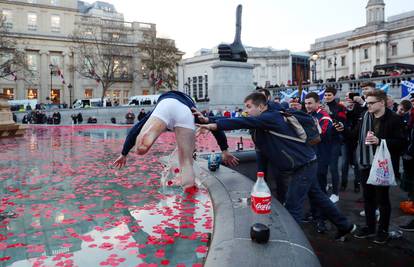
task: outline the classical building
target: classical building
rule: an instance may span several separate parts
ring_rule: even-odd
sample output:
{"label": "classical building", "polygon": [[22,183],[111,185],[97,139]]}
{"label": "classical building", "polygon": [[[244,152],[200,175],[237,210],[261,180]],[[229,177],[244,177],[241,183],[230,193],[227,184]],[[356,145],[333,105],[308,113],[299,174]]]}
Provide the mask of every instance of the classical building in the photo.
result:
{"label": "classical building", "polygon": [[[304,82],[309,79],[309,58],[308,54],[293,53],[288,50],[277,50],[269,48],[245,47],[248,57],[247,63],[253,64],[253,86],[270,87],[297,83],[301,78]],[[178,67],[178,88],[182,89],[196,100],[201,101],[209,99],[208,94],[209,84],[213,84],[214,78],[211,66],[219,61],[218,51],[217,47],[212,49],[201,49],[193,57],[182,60]]]}
{"label": "classical building", "polygon": [[[71,49],[74,45],[70,36],[78,26],[91,25],[98,25],[102,28],[110,28],[114,25],[123,25],[123,32],[118,34],[123,38],[119,39],[122,45],[137,47],[143,40],[145,33],[156,34],[156,25],[151,23],[131,22],[124,21],[123,14],[117,12],[113,5],[100,1],[90,4],[82,1],[72,0],[0,0],[0,11],[5,19],[8,32],[17,42],[17,49],[26,51],[28,64],[34,75],[29,79],[16,72],[16,80],[12,77],[0,80],[0,92],[8,94],[11,99],[36,99],[43,104],[48,96],[55,103],[69,103],[76,99],[95,98],[101,97],[102,89],[99,83],[95,80],[80,77],[78,73],[73,70],[72,66],[76,65],[77,55],[74,55]],[[131,75],[132,70],[124,69],[121,77],[115,77],[116,81],[107,92],[107,96],[112,99],[116,99],[121,103],[126,103],[129,96],[150,93],[150,85],[148,79],[148,75],[140,63],[141,54],[137,53],[132,56],[130,68],[137,70],[137,75]],[[58,75],[57,69],[61,75]]]}
{"label": "classical building", "polygon": [[385,6],[384,0],[369,0],[366,9],[366,25],[353,30],[317,39],[314,44],[312,44],[309,52],[312,56],[311,69],[313,75],[317,80],[322,79],[339,78],[353,75],[357,78],[360,76],[373,71],[375,66],[380,65],[397,63],[408,64],[414,64],[414,11],[412,11],[389,17],[385,20],[384,10]]}

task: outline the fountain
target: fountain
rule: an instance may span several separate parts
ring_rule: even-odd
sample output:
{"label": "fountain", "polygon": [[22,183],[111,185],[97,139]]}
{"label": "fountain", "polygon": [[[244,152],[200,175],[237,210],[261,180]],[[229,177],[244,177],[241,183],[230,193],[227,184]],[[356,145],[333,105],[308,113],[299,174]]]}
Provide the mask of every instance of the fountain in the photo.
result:
{"label": "fountain", "polygon": [[23,136],[27,128],[23,125],[17,124],[13,121],[13,117],[12,113],[10,109],[10,106],[7,101],[8,100],[8,96],[4,94],[0,94],[0,138],[4,138],[17,137]]}

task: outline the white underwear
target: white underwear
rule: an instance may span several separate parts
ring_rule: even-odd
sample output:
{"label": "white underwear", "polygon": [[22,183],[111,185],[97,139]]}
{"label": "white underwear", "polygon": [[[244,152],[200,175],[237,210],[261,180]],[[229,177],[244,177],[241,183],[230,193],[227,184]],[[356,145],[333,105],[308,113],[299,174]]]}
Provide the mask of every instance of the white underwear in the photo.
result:
{"label": "white underwear", "polygon": [[165,122],[168,130],[174,130],[175,127],[181,127],[190,129],[195,131],[195,126],[194,117],[190,109],[185,105],[179,101],[175,99],[171,98],[167,98],[160,101],[150,116],[155,116]]}

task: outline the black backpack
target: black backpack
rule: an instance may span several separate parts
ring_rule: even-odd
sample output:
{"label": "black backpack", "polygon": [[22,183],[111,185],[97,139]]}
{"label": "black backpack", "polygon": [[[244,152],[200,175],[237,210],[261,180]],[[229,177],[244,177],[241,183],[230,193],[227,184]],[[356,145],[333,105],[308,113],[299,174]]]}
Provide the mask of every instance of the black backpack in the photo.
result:
{"label": "black backpack", "polygon": [[281,134],[273,131],[269,131],[271,134],[287,139],[295,141],[312,145],[318,144],[321,140],[321,129],[318,120],[312,116],[302,111],[297,110],[293,109],[287,109],[279,112],[284,118],[286,122],[290,125],[297,135],[297,137]]}

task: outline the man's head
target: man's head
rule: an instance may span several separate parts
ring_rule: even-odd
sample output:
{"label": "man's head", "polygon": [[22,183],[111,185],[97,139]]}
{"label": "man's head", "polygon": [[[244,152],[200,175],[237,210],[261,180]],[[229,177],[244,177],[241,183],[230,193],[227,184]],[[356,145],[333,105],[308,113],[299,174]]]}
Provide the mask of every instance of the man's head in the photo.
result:
{"label": "man's head", "polygon": [[319,95],[315,92],[310,92],[312,93],[308,93],[305,98],[305,107],[308,113],[311,113],[316,111],[320,106],[320,102]]}
{"label": "man's head", "polygon": [[265,94],[258,92],[254,92],[249,95],[244,99],[245,109],[249,116],[255,117],[260,115],[261,113],[267,109],[267,99],[265,95]]}
{"label": "man's head", "polygon": [[280,96],[276,96],[274,99],[275,104],[276,103],[280,103],[281,101],[281,100]]}
{"label": "man's head", "polygon": [[375,114],[382,111],[386,109],[387,96],[385,92],[381,90],[373,90],[375,91],[368,92],[366,96],[366,103],[368,108],[368,112]]}
{"label": "man's head", "polygon": [[368,93],[376,90],[376,86],[374,82],[366,82],[361,84],[362,94],[366,97]]}
{"label": "man's head", "polygon": [[335,98],[337,91],[334,87],[328,87],[325,89],[324,98],[327,103],[329,103],[335,100]]}
{"label": "man's head", "polygon": [[261,88],[256,91],[265,95],[268,101],[271,100],[271,95],[269,90],[264,88]]}
{"label": "man's head", "polygon": [[397,113],[398,115],[402,116],[409,112],[412,107],[412,103],[408,100],[402,100],[398,106]]}
{"label": "man's head", "polygon": [[393,109],[394,101],[392,96],[391,95],[387,95],[387,100],[386,104],[387,108],[392,109]]}

